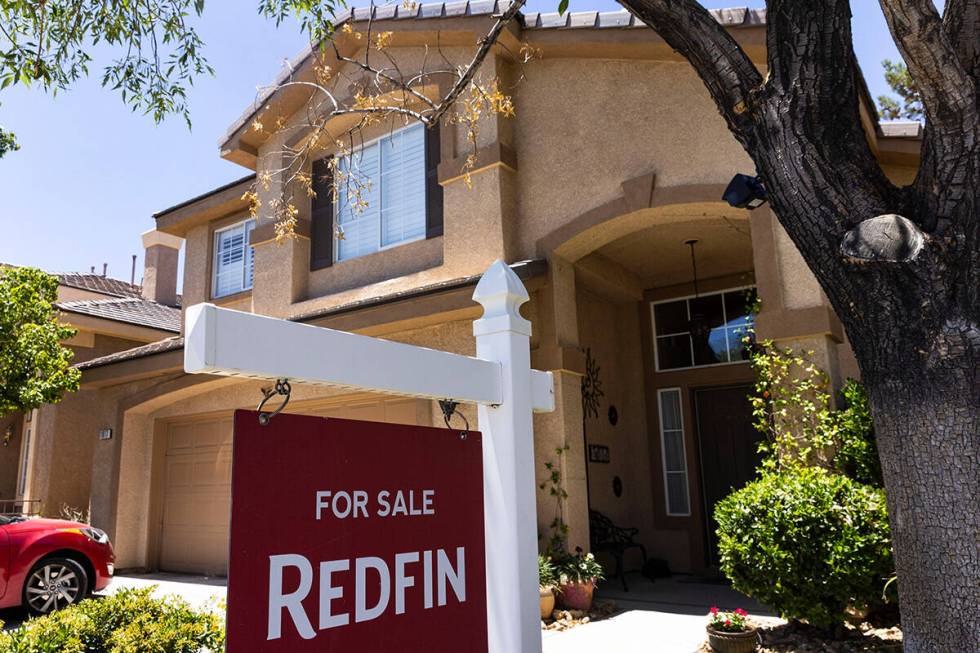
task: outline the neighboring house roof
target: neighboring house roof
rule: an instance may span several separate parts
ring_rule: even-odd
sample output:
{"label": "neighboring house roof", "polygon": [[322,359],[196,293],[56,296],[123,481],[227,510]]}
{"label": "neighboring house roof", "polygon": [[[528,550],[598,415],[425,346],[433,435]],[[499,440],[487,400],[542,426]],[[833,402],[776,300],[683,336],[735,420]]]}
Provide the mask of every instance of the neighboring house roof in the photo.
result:
{"label": "neighboring house roof", "polygon": [[58,303],[58,308],[64,312],[79,314],[156,329],[179,333],[181,325],[181,309],[169,306],[137,297],[127,297],[103,300],[83,300]]}
{"label": "neighboring house roof", "polygon": [[68,272],[70,273],[55,273],[61,285],[94,292],[115,297],[141,297],[141,286],[133,284],[120,280],[96,274],[80,273]]}
{"label": "neighboring house roof", "polygon": [[82,370],[104,366],[119,362],[141,358],[182,349],[184,344],[184,337],[177,336],[165,339],[130,349],[106,355],[76,364],[72,367]]}
{"label": "neighboring house roof", "polygon": [[[348,21],[359,22],[386,20],[429,19],[495,15],[504,12],[511,4],[505,0],[463,0],[455,2],[413,3],[394,2],[389,4],[366,7],[357,7],[337,16],[337,27]],[[650,29],[647,25],[623,8],[617,11],[599,12],[595,11],[577,12],[568,12],[563,16],[557,13],[519,13],[518,17],[525,29],[533,30],[554,29],[584,29],[637,28]],[[263,88],[254,101],[219,140],[219,146],[227,142],[244,125],[251,122],[253,117],[272,96],[281,85],[312,55],[314,45],[307,45],[297,56],[293,58],[270,86]],[[718,22],[727,27],[757,27],[766,24],[766,11],[762,9],[738,8],[709,10]]]}

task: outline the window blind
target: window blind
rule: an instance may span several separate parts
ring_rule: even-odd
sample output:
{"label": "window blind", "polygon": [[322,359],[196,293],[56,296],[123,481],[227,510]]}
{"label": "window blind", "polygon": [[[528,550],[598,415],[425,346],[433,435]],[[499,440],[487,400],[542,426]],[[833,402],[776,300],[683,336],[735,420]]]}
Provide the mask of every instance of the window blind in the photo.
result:
{"label": "window blind", "polygon": [[421,124],[415,124],[378,140],[341,159],[338,165],[342,178],[338,191],[336,212],[339,228],[338,238],[335,250],[338,262],[374,252],[384,248],[426,237],[426,169],[425,132]]}
{"label": "window blind", "polygon": [[214,297],[221,297],[251,289],[253,284],[254,270],[253,248],[249,246],[249,237],[254,227],[254,220],[248,220],[215,233],[215,257],[213,291]]}

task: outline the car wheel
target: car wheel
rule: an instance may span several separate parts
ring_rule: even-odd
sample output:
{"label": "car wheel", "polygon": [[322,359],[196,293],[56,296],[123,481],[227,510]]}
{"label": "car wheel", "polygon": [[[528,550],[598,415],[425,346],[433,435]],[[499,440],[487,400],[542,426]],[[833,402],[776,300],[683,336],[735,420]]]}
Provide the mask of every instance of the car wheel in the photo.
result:
{"label": "car wheel", "polygon": [[33,615],[44,615],[82,600],[88,592],[89,582],[87,573],[78,562],[69,558],[55,557],[42,560],[36,564],[27,577],[24,588],[24,604]]}

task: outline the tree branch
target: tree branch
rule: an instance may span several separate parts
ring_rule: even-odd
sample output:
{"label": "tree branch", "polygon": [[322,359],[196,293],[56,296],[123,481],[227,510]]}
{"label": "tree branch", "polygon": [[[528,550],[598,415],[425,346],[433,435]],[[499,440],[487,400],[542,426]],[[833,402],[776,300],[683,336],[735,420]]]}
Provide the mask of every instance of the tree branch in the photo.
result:
{"label": "tree branch", "polygon": [[[893,38],[922,94],[926,118],[931,127],[944,134],[975,131],[977,123],[977,85],[966,71],[943,27],[943,23],[932,0],[879,0]],[[951,9],[958,9],[967,2],[952,2]],[[940,146],[943,139],[936,139]]]}
{"label": "tree branch", "polygon": [[469,85],[505,26],[513,19],[524,5],[527,0],[514,0],[505,12],[500,16],[486,36],[480,42],[479,47],[471,61],[450,90],[439,103],[439,107],[427,118],[434,125],[452,106],[460,95]]}
{"label": "tree branch", "polygon": [[980,84],[980,3],[975,0],[947,0],[943,17],[943,29],[959,58],[960,63],[976,83]]}
{"label": "tree branch", "polygon": [[883,206],[897,191],[885,176],[870,146],[862,124],[857,66],[852,44],[850,0],[822,0],[818,2],[801,2],[797,0],[769,0],[767,10],[767,52],[769,75],[765,91],[767,123],[761,128],[769,133],[781,128],[782,116],[791,115],[799,146],[811,163],[825,167],[838,188],[847,188],[848,204],[861,208],[871,215],[856,211],[847,217],[848,227],[875,214],[871,211]]}
{"label": "tree branch", "polygon": [[763,80],[758,70],[731,35],[710,13],[694,0],[620,0],[621,4],[652,28],[672,47],[688,60],[701,78],[733,133],[744,145],[745,131],[750,123],[750,116],[753,106],[753,94],[762,86]]}

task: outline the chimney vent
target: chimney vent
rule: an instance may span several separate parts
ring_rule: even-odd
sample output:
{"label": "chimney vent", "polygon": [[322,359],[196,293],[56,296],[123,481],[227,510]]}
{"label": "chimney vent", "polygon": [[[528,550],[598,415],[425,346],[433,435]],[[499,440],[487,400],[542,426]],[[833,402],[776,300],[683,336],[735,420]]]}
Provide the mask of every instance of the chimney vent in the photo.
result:
{"label": "chimney vent", "polygon": [[103,263],[103,267],[102,276],[104,279],[107,275],[107,269],[108,265],[107,263]]}

